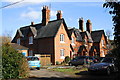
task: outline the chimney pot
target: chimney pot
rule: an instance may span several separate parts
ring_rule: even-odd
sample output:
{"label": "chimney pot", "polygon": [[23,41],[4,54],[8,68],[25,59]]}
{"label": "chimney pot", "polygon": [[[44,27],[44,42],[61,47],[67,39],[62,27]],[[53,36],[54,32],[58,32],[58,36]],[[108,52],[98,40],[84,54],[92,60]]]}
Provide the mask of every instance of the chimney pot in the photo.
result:
{"label": "chimney pot", "polygon": [[83,33],[84,29],[83,26],[84,22],[83,18],[81,18],[83,17],[79,18],[79,28]]}
{"label": "chimney pot", "polygon": [[34,22],[31,22],[31,25],[34,25]]}
{"label": "chimney pot", "polygon": [[57,16],[57,20],[62,19],[62,11],[60,10],[58,10],[56,16]]}
{"label": "chimney pot", "polygon": [[86,32],[87,30],[90,34],[92,30],[92,24],[90,20],[88,18],[86,25]]}

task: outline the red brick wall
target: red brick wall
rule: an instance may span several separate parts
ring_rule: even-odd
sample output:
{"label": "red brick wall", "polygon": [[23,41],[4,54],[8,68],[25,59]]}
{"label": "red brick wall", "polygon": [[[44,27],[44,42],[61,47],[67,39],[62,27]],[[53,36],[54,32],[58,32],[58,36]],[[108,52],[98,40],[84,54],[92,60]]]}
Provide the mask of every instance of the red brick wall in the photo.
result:
{"label": "red brick wall", "polygon": [[[56,35],[55,39],[53,40],[55,40],[54,45],[55,43],[55,62],[58,61],[59,62],[63,62],[64,59],[61,59],[60,53],[60,49],[64,49],[64,57],[67,56],[71,57],[70,56],[70,50],[71,52],[70,45],[70,41],[68,37],[67,33],[63,24],[61,24],[61,27],[59,29],[57,34]],[[60,34],[64,34],[64,43],[60,43]]]}

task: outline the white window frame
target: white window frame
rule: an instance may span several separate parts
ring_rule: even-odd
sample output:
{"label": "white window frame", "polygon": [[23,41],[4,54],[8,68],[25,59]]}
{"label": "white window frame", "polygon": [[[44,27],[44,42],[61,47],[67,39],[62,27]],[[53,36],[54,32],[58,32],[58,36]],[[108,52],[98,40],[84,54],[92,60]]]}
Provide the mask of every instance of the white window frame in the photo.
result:
{"label": "white window frame", "polygon": [[20,44],[20,38],[17,39],[17,44],[21,45]]}
{"label": "white window frame", "polygon": [[65,49],[60,49],[60,59],[64,59],[65,57],[64,58],[65,54]]}
{"label": "white window frame", "polygon": [[31,50],[29,50],[29,56],[33,56],[33,51]]}
{"label": "white window frame", "polygon": [[73,36],[71,41],[72,45],[75,45],[75,40]]}
{"label": "white window frame", "polygon": [[104,45],[104,40],[101,41],[102,45],[103,47]]}
{"label": "white window frame", "polygon": [[29,44],[33,44],[33,36],[30,36],[29,39]]}
{"label": "white window frame", "polygon": [[65,43],[64,40],[64,34],[60,34],[60,43]]}

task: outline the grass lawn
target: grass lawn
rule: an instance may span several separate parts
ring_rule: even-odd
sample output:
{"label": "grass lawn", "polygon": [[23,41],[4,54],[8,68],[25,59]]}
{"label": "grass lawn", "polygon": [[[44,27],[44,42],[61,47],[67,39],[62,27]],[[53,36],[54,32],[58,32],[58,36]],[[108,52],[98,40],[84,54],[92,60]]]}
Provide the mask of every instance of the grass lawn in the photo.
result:
{"label": "grass lawn", "polygon": [[87,71],[89,69],[85,68],[78,69],[72,68],[53,68],[55,69],[51,69],[49,70],[55,71],[62,72],[66,74],[73,75],[75,75],[75,73],[80,73],[82,71]]}

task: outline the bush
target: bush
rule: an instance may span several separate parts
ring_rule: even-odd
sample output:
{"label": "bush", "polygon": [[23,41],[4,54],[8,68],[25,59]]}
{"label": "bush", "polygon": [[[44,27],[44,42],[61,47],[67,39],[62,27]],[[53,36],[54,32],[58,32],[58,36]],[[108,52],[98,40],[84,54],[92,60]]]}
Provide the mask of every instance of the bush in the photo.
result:
{"label": "bush", "polygon": [[66,56],[64,61],[66,62],[64,63],[68,63],[70,61],[70,57],[68,56]]}
{"label": "bush", "polygon": [[2,46],[2,73],[3,77],[2,75],[3,79],[20,78],[27,78],[28,76],[29,69],[27,61],[23,55],[14,49],[8,44],[6,44]]}
{"label": "bush", "polygon": [[56,61],[56,65],[59,65],[61,63],[58,61]]}

